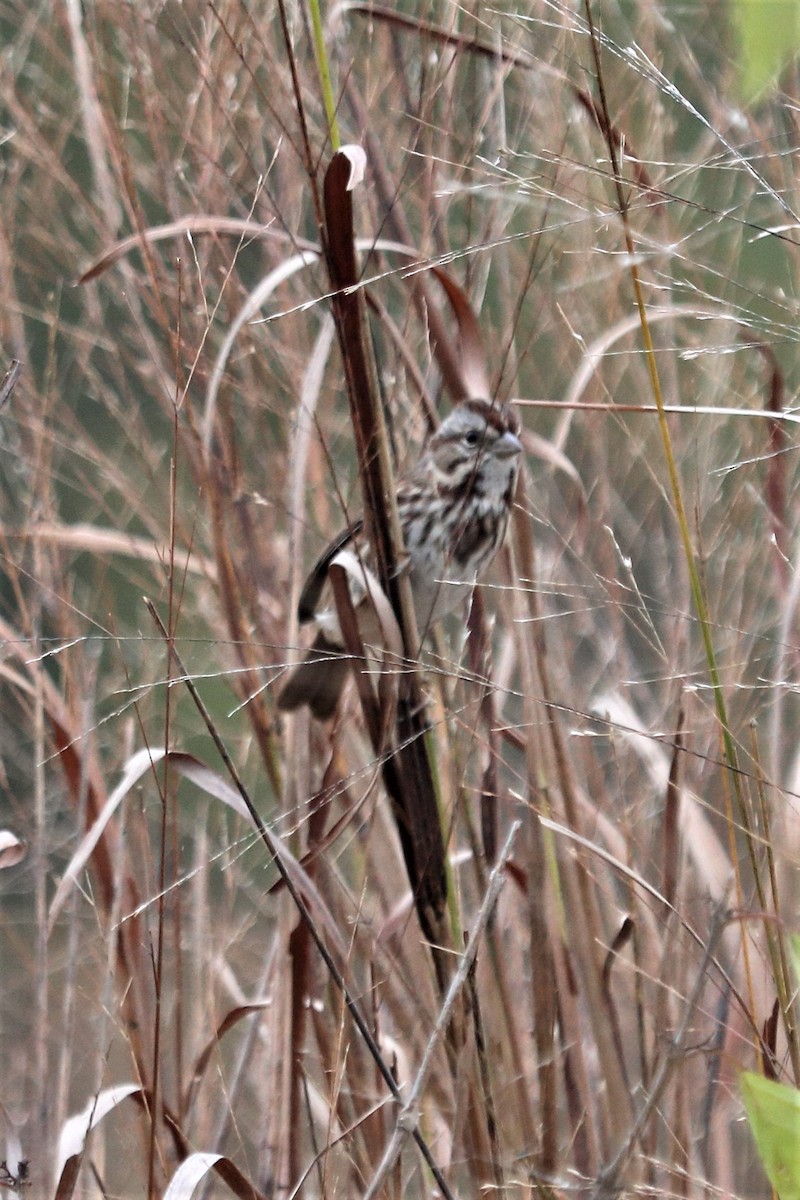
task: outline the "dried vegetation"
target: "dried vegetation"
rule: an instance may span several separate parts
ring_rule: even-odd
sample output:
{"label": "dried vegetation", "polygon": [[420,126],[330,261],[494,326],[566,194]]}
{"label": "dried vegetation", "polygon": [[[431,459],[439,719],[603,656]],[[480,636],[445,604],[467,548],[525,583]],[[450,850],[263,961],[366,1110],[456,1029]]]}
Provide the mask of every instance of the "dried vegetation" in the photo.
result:
{"label": "dried vegetation", "polygon": [[[363,3],[325,4],[315,56],[314,2],[2,2],[0,328],[4,367],[23,364],[0,415],[0,693],[2,697],[2,1104],[8,1184],[27,1171],[37,1196],[370,1196],[768,1196],[743,1117],[736,1073],[747,1066],[799,1083],[800,1053],[783,939],[798,923],[796,461],[794,455],[797,305],[796,82],[744,115],[735,105],[734,45],[722,5],[402,4],[402,14]],[[294,610],[307,565],[367,499],[378,527],[385,516],[385,473],[370,480],[369,448],[382,438],[384,472],[412,459],[436,411],[478,387],[520,403],[529,454],[509,545],[471,611],[365,706],[354,688],[332,726],[277,715],[274,696],[303,639]],[[366,178],[346,193],[335,140],[365,147]]]}

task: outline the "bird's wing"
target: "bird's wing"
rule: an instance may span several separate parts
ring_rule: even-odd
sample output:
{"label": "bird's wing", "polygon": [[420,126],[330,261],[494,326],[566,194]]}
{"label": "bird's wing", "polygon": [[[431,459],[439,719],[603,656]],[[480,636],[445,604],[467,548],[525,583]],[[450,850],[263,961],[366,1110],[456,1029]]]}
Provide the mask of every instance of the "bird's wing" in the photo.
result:
{"label": "bird's wing", "polygon": [[328,569],[335,556],[363,530],[364,521],[360,518],[339,534],[328,546],[312,568],[305,582],[298,604],[298,619],[301,624],[306,624],[314,619],[322,592],[327,579]]}

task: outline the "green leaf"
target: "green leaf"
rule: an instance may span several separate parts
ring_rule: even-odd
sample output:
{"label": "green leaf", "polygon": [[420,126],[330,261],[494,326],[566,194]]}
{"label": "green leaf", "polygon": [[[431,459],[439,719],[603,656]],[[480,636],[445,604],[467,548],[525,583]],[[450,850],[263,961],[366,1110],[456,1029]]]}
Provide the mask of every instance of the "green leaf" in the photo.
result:
{"label": "green leaf", "polygon": [[800,1090],[749,1072],[743,1072],[740,1078],[741,1090],[748,1118],[765,1171],[780,1200],[800,1200]]}
{"label": "green leaf", "polygon": [[794,934],[789,937],[789,952],[796,983],[800,987],[800,935]]}
{"label": "green leaf", "polygon": [[740,89],[745,102],[751,102],[774,83],[783,68],[800,50],[800,0],[733,0],[733,17],[738,36]]}

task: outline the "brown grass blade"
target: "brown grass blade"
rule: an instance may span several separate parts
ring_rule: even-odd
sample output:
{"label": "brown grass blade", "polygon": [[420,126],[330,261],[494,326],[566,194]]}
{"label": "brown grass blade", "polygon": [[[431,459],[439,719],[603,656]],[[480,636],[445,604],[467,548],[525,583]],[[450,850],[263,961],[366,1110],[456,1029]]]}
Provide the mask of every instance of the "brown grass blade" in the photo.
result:
{"label": "brown grass blade", "polygon": [[683,748],[683,734],[684,712],[681,704],[678,713],[664,809],[662,871],[662,890],[665,899],[670,906],[675,906],[680,858],[680,814],[681,800],[680,771]]}
{"label": "brown grass blade", "polygon": [[410,31],[430,40],[466,53],[470,53],[524,69],[531,69],[536,61],[524,51],[517,51],[502,45],[495,45],[438,25],[419,17],[405,14],[378,4],[371,3],[367,0],[342,0],[331,13],[330,24],[341,14],[351,12],[366,16],[372,20],[386,23],[398,29]]}
{"label": "brown grass blade", "polygon": [[[396,568],[402,545],[388,445],[367,346],[361,293],[352,290],[358,281],[353,228],[352,194],[348,189],[350,165],[347,155],[335,154],[325,174],[324,194],[331,280],[337,289],[333,304],[347,381],[364,500],[365,522],[376,552],[379,582],[389,598],[400,627],[406,668],[400,676],[396,747],[384,764],[384,780],[396,809],[398,827],[423,932],[433,944],[441,944],[447,935],[443,922],[447,880],[444,844],[440,828],[437,798],[424,739],[425,725],[421,688],[413,665],[419,640],[409,582]],[[381,735],[375,718],[371,727],[373,737]],[[374,750],[379,754],[384,750],[379,741]]]}
{"label": "brown grass blade", "polygon": [[[186,216],[163,225],[144,229],[139,233],[126,237],[107,249],[85,269],[77,280],[77,284],[85,284],[97,278],[132,251],[141,248],[143,244],[150,245],[181,236],[215,236],[238,237],[244,241],[261,238],[274,239],[286,244],[290,241],[285,233],[271,224],[266,225],[246,219],[232,218],[206,214],[195,214]],[[291,244],[300,248],[314,249],[313,244],[291,238]]]}
{"label": "brown grass blade", "polygon": [[183,1109],[184,1113],[191,1113],[202,1079],[211,1058],[226,1033],[247,1017],[262,1012],[272,1004],[272,1000],[262,1000],[238,1006],[227,1013],[197,1058],[189,1085],[184,1100]]}
{"label": "brown grass blade", "polygon": [[787,443],[787,432],[782,418],[785,406],[785,382],[784,375],[773,348],[766,342],[752,340],[752,335],[745,331],[742,338],[749,344],[755,346],[765,363],[769,373],[769,387],[765,409],[776,418],[770,421],[765,488],[765,499],[770,516],[777,553],[775,557],[776,568],[784,590],[789,586],[789,525],[787,519],[787,486],[788,468],[786,455]]}

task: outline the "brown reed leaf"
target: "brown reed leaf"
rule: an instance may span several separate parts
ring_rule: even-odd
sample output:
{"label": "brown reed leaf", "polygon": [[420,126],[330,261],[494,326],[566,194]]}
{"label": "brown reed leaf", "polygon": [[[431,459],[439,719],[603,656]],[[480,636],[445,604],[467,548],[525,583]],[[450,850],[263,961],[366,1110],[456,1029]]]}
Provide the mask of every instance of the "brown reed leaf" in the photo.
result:
{"label": "brown reed leaf", "polygon": [[[408,581],[396,571],[402,541],[396,510],[388,507],[395,493],[382,418],[366,343],[362,294],[354,288],[358,281],[353,228],[352,194],[349,189],[351,166],[346,154],[333,155],[325,175],[324,190],[329,267],[336,291],[333,306],[344,363],[363,493],[365,520],[376,555],[379,581],[399,622],[406,668],[399,677],[400,689],[397,711],[396,745],[383,764],[383,778],[395,809],[400,838],[423,932],[432,945],[440,945],[446,935],[442,925],[447,889],[445,855],[436,793],[424,738],[425,721],[421,687],[407,648],[419,642]],[[368,724],[377,754],[383,754],[380,720],[375,713]]]}
{"label": "brown reed leaf", "polygon": [[195,1061],[191,1079],[184,1098],[183,1109],[184,1113],[189,1113],[193,1107],[199,1087],[211,1057],[226,1033],[244,1019],[254,1014],[259,1014],[272,1005],[272,1000],[267,999],[237,1006],[227,1012]]}

